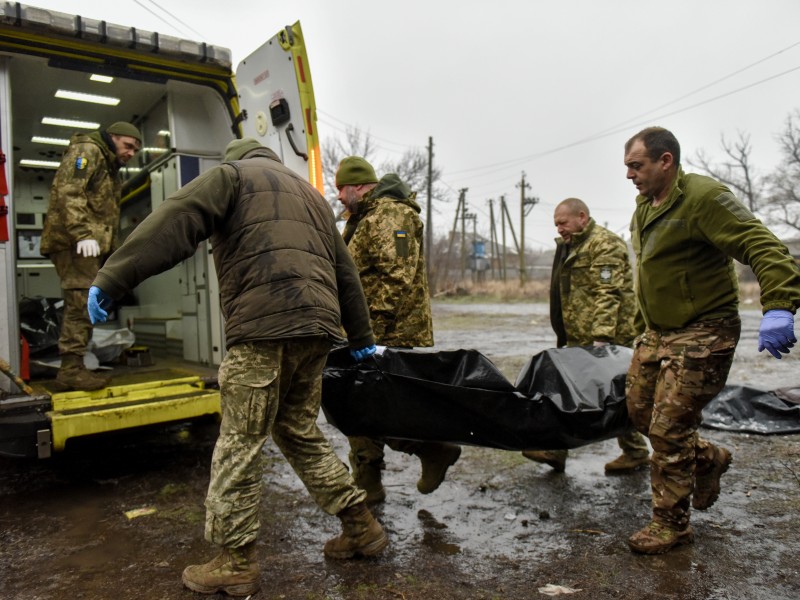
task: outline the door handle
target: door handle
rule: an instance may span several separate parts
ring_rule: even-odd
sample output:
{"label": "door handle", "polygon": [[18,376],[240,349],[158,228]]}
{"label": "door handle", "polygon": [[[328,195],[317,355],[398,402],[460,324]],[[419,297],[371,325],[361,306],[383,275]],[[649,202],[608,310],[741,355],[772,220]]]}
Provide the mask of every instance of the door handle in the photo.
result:
{"label": "door handle", "polygon": [[298,150],[298,148],[293,138],[292,133],[294,130],[293,124],[291,122],[286,128],[286,134],[289,142],[292,148],[296,155],[301,157],[308,162],[308,154],[305,153]]}

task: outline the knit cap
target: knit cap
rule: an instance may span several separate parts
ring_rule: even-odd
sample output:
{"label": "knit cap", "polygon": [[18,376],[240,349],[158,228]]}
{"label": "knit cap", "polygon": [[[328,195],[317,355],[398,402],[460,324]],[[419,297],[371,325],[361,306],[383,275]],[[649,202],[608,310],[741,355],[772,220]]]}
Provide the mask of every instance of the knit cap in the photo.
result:
{"label": "knit cap", "polygon": [[338,188],[345,185],[358,185],[378,182],[374,169],[364,158],[356,156],[351,156],[343,159],[340,163],[336,173],[335,183]]}
{"label": "knit cap", "polygon": [[106,128],[106,133],[131,137],[137,139],[141,144],[142,140],[142,136],[139,130],[132,124],[128,122],[119,121],[112,124]]}

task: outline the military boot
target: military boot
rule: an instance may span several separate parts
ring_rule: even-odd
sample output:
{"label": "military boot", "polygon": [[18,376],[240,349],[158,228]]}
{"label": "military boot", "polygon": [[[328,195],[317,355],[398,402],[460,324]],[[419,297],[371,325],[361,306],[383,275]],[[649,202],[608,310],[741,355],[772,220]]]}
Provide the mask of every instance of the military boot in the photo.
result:
{"label": "military boot", "polygon": [[461,447],[453,444],[436,442],[423,442],[413,452],[420,458],[422,471],[421,476],[417,483],[417,490],[423,494],[429,494],[436,490],[442,483],[449,467],[456,463],[461,453]]}
{"label": "military boot", "polygon": [[386,492],[381,480],[381,468],[382,462],[365,462],[356,465],[353,469],[353,477],[355,482],[358,487],[366,491],[367,495],[366,500],[367,504],[377,504],[383,502],[386,497]]}
{"label": "military boot", "polygon": [[714,458],[708,467],[701,473],[696,473],[695,480],[695,490],[692,499],[692,507],[698,510],[705,510],[711,507],[715,503],[719,496],[721,487],[720,482],[721,477],[728,469],[732,461],[732,455],[727,449],[723,448],[715,447],[714,452]]}
{"label": "military boot", "polygon": [[206,564],[189,566],[183,571],[182,580],[185,586],[193,591],[205,594],[214,594],[218,592],[223,592],[232,596],[246,596],[256,593],[260,587],[260,570],[254,541],[239,548],[223,548],[220,554]]}
{"label": "military boot", "polygon": [[681,530],[674,529],[664,524],[652,520],[646,527],[632,535],[629,539],[628,543],[632,551],[645,554],[661,554],[666,552],[677,546],[685,544],[691,544],[694,540],[694,535],[691,526],[687,526],[685,529]]}
{"label": "military boot", "polygon": [[533,461],[546,464],[553,468],[554,471],[560,473],[565,471],[565,466],[568,455],[568,450],[528,450],[522,451],[522,455],[526,458]]}
{"label": "military boot", "polygon": [[335,538],[328,540],[324,547],[324,553],[326,557],[334,559],[347,559],[359,556],[365,557],[377,555],[388,545],[388,539],[382,527],[374,518],[363,501],[339,512],[336,516],[341,520],[343,533]]}
{"label": "military boot", "polygon": [[623,453],[615,459],[605,464],[605,473],[610,474],[616,474],[629,472],[650,464],[650,460],[649,453],[641,456],[627,453]]}
{"label": "military boot", "polygon": [[61,356],[61,366],[56,377],[57,382],[71,390],[91,391],[101,389],[109,385],[111,379],[97,375],[85,368],[82,356],[74,354],[65,354]]}

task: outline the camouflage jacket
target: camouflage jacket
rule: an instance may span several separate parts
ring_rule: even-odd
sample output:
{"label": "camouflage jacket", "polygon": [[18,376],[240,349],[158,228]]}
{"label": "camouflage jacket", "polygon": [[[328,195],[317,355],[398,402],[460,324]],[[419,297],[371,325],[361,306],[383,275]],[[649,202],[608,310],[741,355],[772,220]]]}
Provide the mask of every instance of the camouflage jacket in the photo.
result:
{"label": "camouflage jacket", "polygon": [[572,242],[567,246],[561,237],[556,240],[557,248],[551,284],[551,295],[560,307],[561,324],[556,315],[551,314],[551,321],[556,332],[559,346],[577,346],[590,345],[596,340],[630,347],[637,333],[634,326],[636,307],[632,278],[632,272],[627,245],[620,237],[600,226],[590,219],[585,229],[581,232],[572,236]]}
{"label": "camouflage jacket", "polygon": [[685,173],[680,169],[665,200],[658,207],[653,207],[650,199],[640,195],[631,225],[632,243],[637,259],[637,293],[641,316],[647,328],[661,330],[680,329],[692,323],[734,316],[738,314],[738,282],[731,258],[751,267],[760,284],[762,310],[785,309],[794,312],[800,304],[800,270],[785,245],[743,205],[727,187],[709,177]]}
{"label": "camouflage jacket", "polygon": [[213,167],[170,196],[137,227],[100,270],[94,283],[116,300],[145,279],[171,268],[194,253],[200,241],[210,238],[220,289],[220,302],[225,321],[226,344],[228,348],[242,343],[319,336],[339,340],[342,323],[347,332],[351,347],[360,348],[374,343],[367,306],[356,269],[338,230],[330,206],[311,185],[281,163],[275,153],[265,147],[249,151],[242,160]]}
{"label": "camouflage jacket", "polygon": [[377,186],[360,200],[356,214],[350,217],[345,232],[345,239],[359,273],[369,307],[371,323],[378,344],[394,347],[425,347],[433,345],[432,317],[424,254],[424,228],[419,215],[421,209],[415,200],[416,195],[394,174],[386,174]]}
{"label": "camouflage jacket", "polygon": [[113,144],[107,135],[98,131],[88,134],[77,134],[72,137],[52,183],[48,210],[42,238],[41,249],[44,256],[57,251],[74,250],[78,241],[92,239],[98,242],[102,254],[109,254],[116,246],[116,238],[119,225],[119,204],[121,193],[121,184],[118,174],[120,166],[115,152],[108,144]]}

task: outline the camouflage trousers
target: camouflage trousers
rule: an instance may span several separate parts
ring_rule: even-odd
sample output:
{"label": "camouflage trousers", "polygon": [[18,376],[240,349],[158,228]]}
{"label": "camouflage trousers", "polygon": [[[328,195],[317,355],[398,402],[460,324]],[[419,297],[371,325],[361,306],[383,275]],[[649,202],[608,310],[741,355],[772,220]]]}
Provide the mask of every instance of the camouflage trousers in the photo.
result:
{"label": "camouflage trousers", "polygon": [[647,330],[635,341],[633,358],[626,379],[627,408],[631,419],[639,431],[649,436],[653,449],[651,476],[654,521],[683,530],[689,521],[691,495],[694,490],[695,471],[707,469],[714,457],[714,445],[698,436],[698,429],[702,420],[701,411],[725,384],[741,329],[739,317],[692,324],[685,328],[666,331]]}
{"label": "camouflage trousers", "polygon": [[649,449],[643,436],[635,429],[631,429],[616,438],[618,445],[624,454],[636,458],[649,456]]}
{"label": "camouflage trousers", "polygon": [[100,267],[100,257],[82,257],[71,251],[62,251],[49,255],[60,279],[64,304],[63,318],[61,326],[58,346],[60,355],[69,354],[84,356],[92,334],[92,325],[87,310],[88,291]]}
{"label": "camouflage trousers", "polygon": [[384,446],[389,446],[392,450],[412,455],[422,446],[422,442],[391,438],[372,438],[360,436],[347,437],[350,445],[350,450],[349,459],[352,467],[356,472],[361,464],[373,464],[381,468],[385,468],[384,457]]}
{"label": "camouflage trousers", "polygon": [[298,338],[291,340],[240,344],[229,349],[219,369],[222,421],[212,460],[210,481],[206,501],[205,537],[209,542],[225,547],[239,547],[256,539],[260,530],[259,511],[262,489],[263,464],[261,450],[271,432],[275,443],[301,480],[317,504],[328,514],[335,514],[364,500],[367,494],[356,487],[348,471],[318,427],[317,422],[320,407],[322,372],[331,345],[325,338]]}

